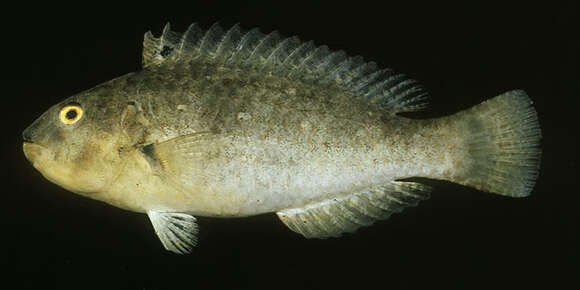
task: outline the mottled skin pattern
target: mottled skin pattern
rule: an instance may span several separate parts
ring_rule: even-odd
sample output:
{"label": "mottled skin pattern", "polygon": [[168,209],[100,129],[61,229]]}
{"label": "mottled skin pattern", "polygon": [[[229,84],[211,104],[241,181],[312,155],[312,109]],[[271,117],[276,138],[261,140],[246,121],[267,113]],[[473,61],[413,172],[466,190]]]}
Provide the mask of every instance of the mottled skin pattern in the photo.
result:
{"label": "mottled skin pattern", "polygon": [[416,82],[390,70],[379,70],[373,62],[365,63],[361,57],[349,57],[342,51],[332,52],[325,46],[316,46],[311,42],[301,42],[295,37],[283,38],[276,31],[265,35],[255,28],[244,33],[237,24],[225,32],[217,23],[205,31],[193,23],[184,33],[172,32],[168,23],[158,39],[149,32],[144,35],[143,70],[125,75],[69,98],[52,107],[23,132],[23,150],[28,160],[49,180],[73,192],[132,211],[147,213],[155,231],[165,249],[180,254],[191,252],[197,241],[198,229],[195,216],[238,217],[274,212],[288,228],[308,238],[336,237],[390,216],[429,197],[429,187],[405,178],[418,177],[447,180],[504,196],[525,197],[531,193],[537,177],[541,156],[540,144],[541,130],[530,99],[523,90],[511,90],[466,110],[440,119],[414,120],[396,114],[422,109],[425,92]]}
{"label": "mottled skin pattern", "polygon": [[[201,63],[187,65],[147,69],[120,77],[62,102],[46,114],[56,114],[61,107],[71,101],[81,103],[87,116],[73,128],[54,128],[55,135],[84,130],[91,133],[77,135],[69,142],[81,142],[80,146],[58,146],[71,152],[70,162],[84,169],[75,169],[75,175],[85,177],[74,184],[64,178],[55,181],[74,191],[128,210],[143,212],[150,210],[182,212],[206,216],[246,216],[302,206],[312,202],[333,198],[406,177],[448,178],[453,174],[454,160],[461,160],[461,134],[450,128],[447,120],[413,120],[397,116],[334,87],[315,85],[307,81],[299,81],[249,69],[218,67]],[[209,132],[198,139],[193,153],[173,171],[169,170],[172,160],[184,160],[182,156],[173,156],[171,141],[178,136]],[[96,177],[103,182],[86,191],[78,189],[79,184],[93,184]],[[148,144],[154,144],[149,156],[141,149]]]}

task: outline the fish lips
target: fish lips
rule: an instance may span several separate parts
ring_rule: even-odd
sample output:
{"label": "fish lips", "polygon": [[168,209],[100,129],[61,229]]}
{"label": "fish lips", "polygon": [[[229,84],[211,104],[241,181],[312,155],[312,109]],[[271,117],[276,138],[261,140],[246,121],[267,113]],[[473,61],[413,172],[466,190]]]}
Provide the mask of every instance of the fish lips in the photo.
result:
{"label": "fish lips", "polygon": [[34,126],[31,125],[23,131],[22,135],[23,145],[23,152],[27,160],[34,164],[34,160],[40,155],[42,150],[42,146],[38,144],[34,143],[33,139],[32,128]]}
{"label": "fish lips", "polygon": [[38,144],[31,142],[27,141],[23,141],[23,152],[25,156],[28,161],[35,165],[35,160],[37,160],[39,156],[43,155],[44,147]]}

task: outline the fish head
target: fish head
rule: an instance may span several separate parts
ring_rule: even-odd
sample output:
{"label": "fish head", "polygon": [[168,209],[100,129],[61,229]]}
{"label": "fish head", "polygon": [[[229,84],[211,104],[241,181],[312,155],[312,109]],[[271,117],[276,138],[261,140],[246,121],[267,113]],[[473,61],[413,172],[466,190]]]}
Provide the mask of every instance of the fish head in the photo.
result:
{"label": "fish head", "polygon": [[23,147],[24,155],[41,174],[49,180],[68,190],[84,195],[96,194],[103,191],[114,179],[120,168],[122,161],[119,153],[121,144],[118,132],[119,112],[118,96],[114,96],[113,90],[110,85],[102,85],[68,98],[53,106],[44,113],[27,128],[23,132]]}

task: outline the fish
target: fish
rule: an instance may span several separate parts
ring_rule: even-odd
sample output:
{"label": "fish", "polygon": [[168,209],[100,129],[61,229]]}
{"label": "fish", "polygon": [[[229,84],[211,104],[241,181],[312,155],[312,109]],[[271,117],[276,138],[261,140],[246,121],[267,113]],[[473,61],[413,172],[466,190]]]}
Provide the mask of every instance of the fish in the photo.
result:
{"label": "fish", "polygon": [[237,24],[226,30],[216,23],[206,30],[194,23],[183,33],[172,31],[168,22],[158,38],[149,31],[143,36],[142,69],[121,76],[69,97],[51,107],[23,131],[23,152],[28,161],[48,180],[74,193],[130,211],[147,214],[154,230],[164,248],[176,254],[191,253],[197,244],[198,228],[196,217],[234,218],[273,213],[291,230],[307,238],[337,237],[385,219],[428,198],[432,188],[425,179],[449,181],[489,193],[518,198],[530,196],[538,176],[541,158],[541,130],[533,102],[523,89],[507,91],[465,110],[437,118],[414,118],[406,114],[427,109],[428,92],[418,81],[365,59],[294,37],[284,37],[276,31],[266,34],[257,29],[244,30]]}

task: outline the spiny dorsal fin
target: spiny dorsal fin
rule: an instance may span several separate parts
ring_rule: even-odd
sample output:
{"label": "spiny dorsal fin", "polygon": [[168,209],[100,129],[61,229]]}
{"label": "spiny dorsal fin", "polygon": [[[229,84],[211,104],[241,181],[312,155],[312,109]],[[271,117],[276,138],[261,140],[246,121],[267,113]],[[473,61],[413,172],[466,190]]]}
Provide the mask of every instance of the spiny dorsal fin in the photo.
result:
{"label": "spiny dorsal fin", "polygon": [[402,182],[394,181],[389,184],[350,194],[341,198],[326,200],[305,206],[301,208],[294,208],[276,212],[280,219],[292,230],[308,238],[318,238],[337,237],[346,232],[353,232],[362,226],[368,226],[378,220],[386,219],[393,213],[397,213],[409,206],[416,206],[418,202],[429,197],[430,188],[422,184],[413,182]]}
{"label": "spiny dorsal fin", "polygon": [[186,58],[196,53],[196,49],[199,45],[199,41],[203,38],[203,32],[201,28],[195,23],[194,23],[189,26],[187,30],[183,35],[180,42],[179,46],[179,50],[181,53],[181,57]]}
{"label": "spiny dorsal fin", "polygon": [[342,51],[330,51],[327,46],[316,46],[311,42],[302,42],[296,37],[284,38],[276,31],[265,34],[255,28],[244,33],[237,24],[225,32],[217,23],[213,25],[204,33],[197,24],[192,24],[185,33],[172,32],[168,22],[160,37],[156,39],[149,31],[144,35],[143,63],[144,67],[151,67],[196,59],[209,63],[242,67],[269,73],[275,73],[283,77],[312,82],[316,84],[333,85],[361,98],[367,99],[393,114],[420,110],[425,107],[426,92],[417,82],[387,69],[380,70],[374,62],[364,62],[360,56],[351,57]]}

